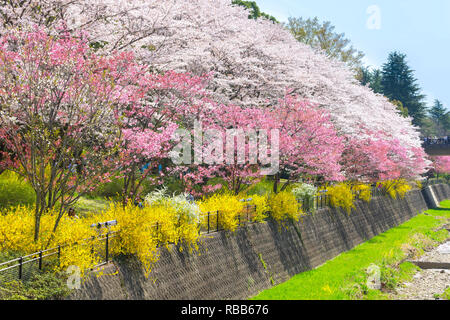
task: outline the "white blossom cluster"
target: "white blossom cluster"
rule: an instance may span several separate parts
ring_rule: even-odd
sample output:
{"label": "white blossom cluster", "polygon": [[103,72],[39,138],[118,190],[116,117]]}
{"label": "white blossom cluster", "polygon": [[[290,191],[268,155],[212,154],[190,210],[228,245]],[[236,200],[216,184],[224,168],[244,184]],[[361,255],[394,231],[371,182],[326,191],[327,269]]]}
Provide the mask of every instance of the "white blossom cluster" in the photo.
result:
{"label": "white blossom cluster", "polygon": [[86,30],[91,40],[108,52],[125,49],[132,49],[140,59],[157,71],[173,70],[191,72],[195,74],[211,74],[210,89],[214,98],[221,102],[249,106],[270,106],[289,90],[329,110],[337,127],[342,134],[349,134],[356,138],[366,138],[366,132],[381,132],[386,139],[399,139],[403,145],[416,148],[421,146],[418,129],[411,124],[411,118],[402,117],[395,106],[384,97],[361,85],[355,80],[353,72],[342,63],[317,52],[306,45],[298,42],[283,26],[264,19],[248,19],[248,13],[243,7],[231,5],[231,0],[63,0],[51,1],[39,1],[41,10],[48,16],[54,15],[57,19],[49,21],[26,8],[13,10],[6,5],[1,8],[4,17],[15,17],[9,20],[24,25],[35,23],[42,24],[56,23],[59,19],[65,20],[70,30]]}

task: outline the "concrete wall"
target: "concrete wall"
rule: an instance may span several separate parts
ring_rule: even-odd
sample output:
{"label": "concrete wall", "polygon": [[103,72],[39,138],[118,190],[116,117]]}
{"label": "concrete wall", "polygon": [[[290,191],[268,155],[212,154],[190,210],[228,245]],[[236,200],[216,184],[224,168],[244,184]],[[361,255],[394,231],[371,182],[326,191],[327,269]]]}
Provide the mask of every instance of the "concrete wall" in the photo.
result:
{"label": "concrete wall", "polygon": [[450,185],[448,184],[438,184],[432,186],[434,193],[438,199],[439,202],[450,198]]}
{"label": "concrete wall", "polygon": [[447,199],[450,191],[449,192],[450,186],[447,184],[437,184],[439,185],[434,185],[426,187],[422,190],[426,203],[429,209],[430,208],[438,208],[440,204],[441,201]]}
{"label": "concrete wall", "polygon": [[[239,230],[235,233],[219,232],[204,238],[201,243],[199,252],[191,254],[174,249],[170,251],[163,249],[160,258],[147,280],[138,261],[132,258],[117,260],[105,268],[104,275],[99,277],[93,276],[83,284],[82,289],[75,292],[70,299],[245,299],[284,281],[301,272],[312,269],[365,241],[408,220],[412,217],[428,209],[422,191],[414,190],[403,199],[395,200],[385,197],[377,197],[368,204],[360,201],[356,203],[356,210],[352,210],[351,214],[335,209],[324,209],[305,217],[287,230],[273,222],[262,224],[253,224]],[[443,186],[433,186],[438,197],[442,200],[450,197],[449,185]]]}

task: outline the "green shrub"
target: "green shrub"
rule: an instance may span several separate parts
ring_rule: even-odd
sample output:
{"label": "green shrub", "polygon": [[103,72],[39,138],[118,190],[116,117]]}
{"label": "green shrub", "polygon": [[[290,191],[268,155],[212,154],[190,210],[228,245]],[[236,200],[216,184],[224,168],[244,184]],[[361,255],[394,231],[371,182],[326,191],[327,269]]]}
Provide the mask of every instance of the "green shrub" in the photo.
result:
{"label": "green shrub", "polygon": [[249,187],[245,192],[248,196],[257,195],[263,196],[269,194],[273,191],[273,181],[271,181],[267,178],[266,177],[262,179],[257,183]]}
{"label": "green shrub", "polygon": [[122,192],[123,186],[123,179],[113,179],[112,181],[101,185],[87,195],[90,198],[94,198],[101,197],[105,198],[118,199]]}
{"label": "green shrub", "polygon": [[0,209],[3,209],[19,205],[33,205],[35,201],[35,193],[33,189],[28,182],[17,175],[16,173],[6,171],[0,175]]}
{"label": "green shrub", "polygon": [[0,300],[39,300],[62,299],[69,295],[70,291],[67,286],[66,282],[60,275],[48,272],[46,273],[37,273],[33,275],[31,279],[23,282],[19,280],[15,280],[10,282],[4,282],[0,284]]}

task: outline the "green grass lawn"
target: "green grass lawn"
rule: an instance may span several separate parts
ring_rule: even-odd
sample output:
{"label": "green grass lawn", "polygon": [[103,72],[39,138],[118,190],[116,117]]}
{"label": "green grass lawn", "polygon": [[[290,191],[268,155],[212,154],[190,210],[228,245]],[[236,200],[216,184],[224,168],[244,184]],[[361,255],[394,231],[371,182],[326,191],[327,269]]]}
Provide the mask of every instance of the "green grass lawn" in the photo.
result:
{"label": "green grass lawn", "polygon": [[75,210],[77,215],[84,215],[88,213],[101,213],[102,210],[106,210],[108,207],[110,202],[107,199],[100,197],[93,198],[81,197],[73,206]]}
{"label": "green grass lawn", "polygon": [[[398,263],[407,257],[406,251],[421,255],[425,246],[434,246],[448,238],[449,234],[447,230],[433,231],[439,226],[450,221],[450,199],[441,203],[441,209],[429,210],[425,214],[421,214],[401,225],[375,237],[347,252],[342,254],[314,270],[309,271],[296,275],[288,281],[262,292],[252,299],[273,300],[331,300],[354,299],[389,299],[389,289],[394,288],[399,282],[409,280],[418,268],[408,262]],[[367,288],[366,284],[367,274],[366,270],[373,263],[379,266],[381,270],[381,281],[383,285],[383,290],[372,290]]]}

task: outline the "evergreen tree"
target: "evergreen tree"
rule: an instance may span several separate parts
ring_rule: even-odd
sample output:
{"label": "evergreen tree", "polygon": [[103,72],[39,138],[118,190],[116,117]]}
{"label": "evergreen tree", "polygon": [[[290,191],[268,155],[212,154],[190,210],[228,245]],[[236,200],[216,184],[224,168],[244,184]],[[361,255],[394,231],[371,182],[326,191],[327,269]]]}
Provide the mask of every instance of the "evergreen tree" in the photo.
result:
{"label": "evergreen tree", "polygon": [[359,82],[364,86],[369,85],[370,88],[376,93],[378,93],[383,94],[383,90],[382,88],[381,81],[382,77],[381,72],[379,69],[375,69],[372,71],[370,71],[369,67],[362,67],[358,69],[356,77]]}
{"label": "evergreen tree", "polygon": [[371,77],[370,88],[376,93],[384,94],[383,93],[383,89],[381,81],[382,81],[382,75],[381,70],[377,69],[376,69],[371,73]]}
{"label": "evergreen tree", "polygon": [[383,94],[392,101],[396,100],[401,102],[404,107],[408,109],[409,114],[413,119],[413,123],[420,126],[425,115],[426,109],[423,99],[426,97],[420,93],[421,90],[414,75],[414,71],[408,66],[406,59],[406,55],[397,52],[389,53],[388,61],[383,65],[381,73],[382,73],[381,84]]}
{"label": "evergreen tree", "polygon": [[433,106],[429,111],[429,115],[435,126],[435,131],[437,135],[444,136],[448,135],[450,130],[449,125],[450,127],[450,112],[448,112],[442,103],[437,99],[436,99]]}
{"label": "evergreen tree", "polygon": [[366,85],[371,83],[372,81],[372,74],[368,67],[364,67],[364,66],[358,69],[356,77],[357,79],[361,84],[361,85],[366,86]]}
{"label": "evergreen tree", "polygon": [[444,120],[447,113],[446,109],[441,102],[437,99],[436,99],[433,106],[429,111],[429,113],[432,119],[437,122],[441,122]]}

